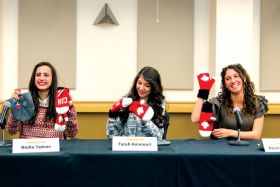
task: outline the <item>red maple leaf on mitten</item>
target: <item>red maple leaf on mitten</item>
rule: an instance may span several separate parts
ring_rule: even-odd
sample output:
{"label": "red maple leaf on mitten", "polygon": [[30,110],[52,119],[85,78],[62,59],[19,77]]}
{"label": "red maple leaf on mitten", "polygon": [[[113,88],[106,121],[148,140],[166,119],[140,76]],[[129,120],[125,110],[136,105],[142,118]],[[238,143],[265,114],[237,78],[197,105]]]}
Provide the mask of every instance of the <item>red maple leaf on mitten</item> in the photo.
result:
{"label": "red maple leaf on mitten", "polygon": [[207,101],[203,104],[203,105],[200,117],[199,126],[199,132],[202,137],[209,137],[211,134],[213,130],[213,126],[216,119],[217,118],[213,117],[213,113],[212,104]]}
{"label": "red maple leaf on mitten", "polygon": [[146,122],[147,121],[151,120],[154,114],[154,110],[148,105],[142,103],[144,102],[136,101],[132,101],[134,102],[130,105],[129,110],[131,112],[132,112],[141,119]]}
{"label": "red maple leaf on mitten", "polygon": [[70,95],[69,89],[67,88],[62,88],[57,90],[56,97],[55,106],[57,114],[58,114],[56,120],[55,126],[55,130],[60,131],[64,131],[66,126],[65,123],[65,122],[69,120],[67,112],[69,111],[69,108],[72,104],[72,99]]}

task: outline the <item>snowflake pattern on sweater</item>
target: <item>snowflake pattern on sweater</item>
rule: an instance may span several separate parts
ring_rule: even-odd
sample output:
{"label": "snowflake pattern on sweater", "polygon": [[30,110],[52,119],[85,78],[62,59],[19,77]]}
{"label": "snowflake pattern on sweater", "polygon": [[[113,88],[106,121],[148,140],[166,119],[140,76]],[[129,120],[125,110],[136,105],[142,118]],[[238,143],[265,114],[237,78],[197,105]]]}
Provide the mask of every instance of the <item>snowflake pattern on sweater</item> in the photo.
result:
{"label": "snowflake pattern on sweater", "polygon": [[124,125],[118,116],[116,119],[110,118],[108,119],[107,124],[107,135],[110,139],[114,136],[133,136],[152,137],[157,137],[157,139],[162,139],[163,133],[164,133],[164,129],[162,128],[158,128],[152,121],[148,121],[144,125],[141,119],[131,112],[128,117],[127,121]]}
{"label": "snowflake pattern on sweater", "polygon": [[77,113],[74,106],[71,106],[69,110],[69,120],[66,124],[66,128],[64,132],[59,132],[54,129],[55,121],[53,120],[45,120],[46,113],[48,108],[46,106],[40,105],[38,109],[38,111],[34,125],[29,122],[31,121],[23,122],[16,120],[12,114],[9,116],[6,127],[9,134],[12,135],[19,133],[19,138],[58,138],[63,139],[64,137],[65,136],[69,138],[74,138],[78,132]]}

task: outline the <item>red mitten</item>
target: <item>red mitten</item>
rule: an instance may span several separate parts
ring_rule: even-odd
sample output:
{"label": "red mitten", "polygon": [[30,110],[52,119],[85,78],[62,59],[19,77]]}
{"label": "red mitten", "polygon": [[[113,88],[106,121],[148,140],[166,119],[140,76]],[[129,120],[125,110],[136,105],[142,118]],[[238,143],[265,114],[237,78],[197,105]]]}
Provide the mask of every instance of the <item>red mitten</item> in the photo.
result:
{"label": "red mitten", "polygon": [[200,116],[199,127],[199,132],[202,137],[209,137],[211,135],[213,128],[214,123],[216,120],[214,116],[213,118],[213,113],[212,104],[207,101],[203,104],[202,111]]}
{"label": "red mitten", "polygon": [[69,119],[67,112],[66,114],[62,114],[63,116],[63,118],[66,122],[70,120]]}
{"label": "red mitten", "polygon": [[69,106],[72,106],[73,104],[72,97],[70,93],[70,90],[68,88],[68,98]]}
{"label": "red mitten", "polygon": [[117,112],[122,109],[128,107],[130,104],[131,106],[131,104],[133,100],[130,98],[124,98],[120,100],[111,107],[110,110],[113,112]]}
{"label": "red mitten", "polygon": [[133,100],[130,98],[124,98],[120,100],[111,107],[109,111],[109,118],[117,118],[119,114],[118,112],[122,109],[128,107],[130,104],[131,106],[131,104]]}
{"label": "red mitten", "polygon": [[62,114],[58,114],[57,119],[56,117],[55,128],[56,131],[60,131],[60,132],[64,131],[66,127],[65,122],[65,121]]}
{"label": "red mitten", "polygon": [[63,89],[58,89],[56,94],[56,98],[55,105],[56,111],[58,115],[57,116],[55,126],[55,130],[60,131],[64,131],[65,129],[65,121],[68,121],[68,117],[67,113],[69,110],[69,106],[73,105],[72,104],[72,99],[70,95],[69,89],[67,88],[61,88]]}
{"label": "red mitten", "polygon": [[149,106],[145,104],[142,103],[144,102],[136,101],[132,101],[134,102],[130,105],[129,110],[131,112],[132,112],[141,119],[146,122],[147,121],[151,120],[154,114],[154,110]]}
{"label": "red mitten", "polygon": [[209,92],[211,88],[215,81],[215,79],[214,78],[210,78],[209,72],[205,70],[202,70],[197,76],[200,88],[197,96],[198,97],[203,99],[206,100],[208,99]]}

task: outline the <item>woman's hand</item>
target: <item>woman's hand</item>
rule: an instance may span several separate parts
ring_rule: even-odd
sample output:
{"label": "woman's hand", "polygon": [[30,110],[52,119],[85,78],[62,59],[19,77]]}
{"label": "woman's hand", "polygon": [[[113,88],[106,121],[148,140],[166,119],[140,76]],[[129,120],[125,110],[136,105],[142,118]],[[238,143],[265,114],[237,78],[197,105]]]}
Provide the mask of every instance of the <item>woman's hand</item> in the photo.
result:
{"label": "woman's hand", "polygon": [[21,94],[21,89],[15,89],[11,97],[12,99],[19,100],[20,98],[19,99],[19,94]]}
{"label": "woman's hand", "polygon": [[214,129],[212,132],[212,133],[216,138],[220,139],[230,137],[237,137],[237,131],[230,129],[218,128],[220,129]]}

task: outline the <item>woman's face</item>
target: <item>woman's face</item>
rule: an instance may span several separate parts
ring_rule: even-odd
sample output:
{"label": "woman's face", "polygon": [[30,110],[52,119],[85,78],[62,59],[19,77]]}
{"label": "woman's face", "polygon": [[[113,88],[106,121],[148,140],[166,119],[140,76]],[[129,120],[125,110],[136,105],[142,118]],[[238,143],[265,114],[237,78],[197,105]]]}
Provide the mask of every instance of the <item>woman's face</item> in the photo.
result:
{"label": "woman's face", "polygon": [[49,89],[52,83],[52,74],[51,70],[49,66],[44,66],[46,65],[42,66],[41,66],[36,69],[35,80],[35,84],[38,89],[38,90],[43,91],[45,91]]}
{"label": "woman's face", "polygon": [[243,81],[238,72],[237,72],[233,69],[228,69],[227,71],[226,69],[225,78],[224,76],[226,88],[232,93],[235,94],[237,94],[241,92],[243,93]]}
{"label": "woman's face", "polygon": [[150,96],[151,90],[151,86],[149,82],[144,79],[142,75],[138,78],[137,82],[136,87],[138,94],[140,98],[141,99],[145,99],[143,100],[147,101],[149,94]]}

